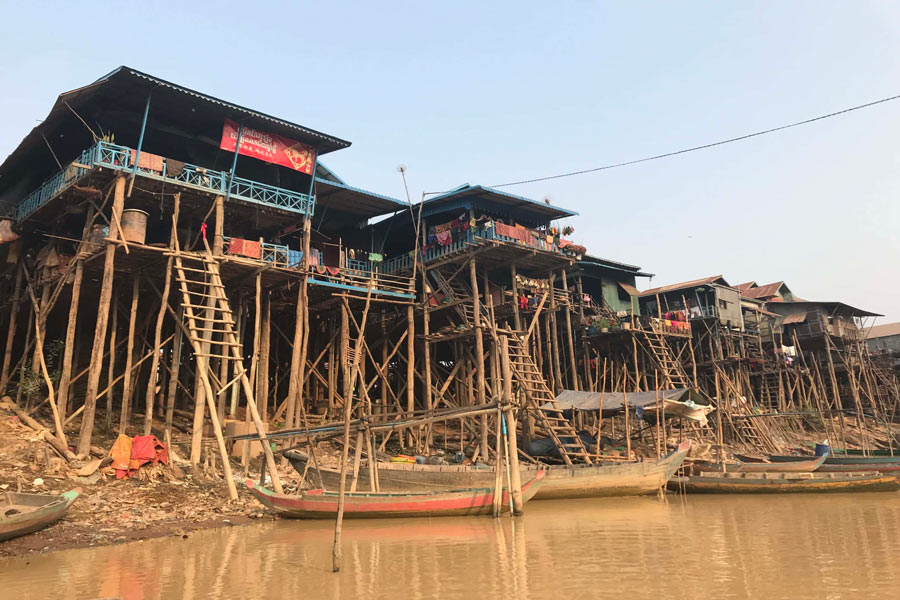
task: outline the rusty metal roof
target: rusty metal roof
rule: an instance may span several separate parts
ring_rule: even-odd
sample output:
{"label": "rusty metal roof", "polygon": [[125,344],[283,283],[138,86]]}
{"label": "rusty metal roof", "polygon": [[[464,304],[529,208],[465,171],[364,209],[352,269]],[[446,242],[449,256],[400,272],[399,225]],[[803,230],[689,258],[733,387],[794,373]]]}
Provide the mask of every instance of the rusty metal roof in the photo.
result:
{"label": "rusty metal roof", "polygon": [[713,284],[722,285],[728,287],[730,286],[721,274],[700,279],[683,282],[650,289],[641,293],[641,297],[696,287]]}
{"label": "rusty metal roof", "polygon": [[767,298],[776,295],[780,288],[785,285],[783,281],[782,281],[772,283],[745,289],[737,288],[741,291],[741,295],[750,298]]}
{"label": "rusty metal roof", "polygon": [[874,326],[868,329],[865,336],[869,339],[873,339],[892,336],[896,336],[900,335],[900,322],[891,323]]}

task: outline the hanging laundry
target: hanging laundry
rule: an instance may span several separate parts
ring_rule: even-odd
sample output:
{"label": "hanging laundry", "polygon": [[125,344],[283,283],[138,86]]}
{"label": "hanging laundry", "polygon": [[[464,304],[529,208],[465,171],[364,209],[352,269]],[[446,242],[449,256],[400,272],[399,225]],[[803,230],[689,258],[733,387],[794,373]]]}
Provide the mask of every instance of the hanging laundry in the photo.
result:
{"label": "hanging laundry", "polygon": [[330,275],[335,276],[339,274],[341,270],[337,267],[326,267],[326,270]]}
{"label": "hanging laundry", "polygon": [[444,231],[436,234],[436,242],[442,246],[449,246],[452,241],[452,235],[451,231]]}
{"label": "hanging laundry", "polygon": [[434,228],[435,234],[438,234],[444,232],[450,231],[453,223],[452,221],[450,222],[435,225]]}
{"label": "hanging laundry", "polygon": [[298,250],[294,250],[288,249],[288,266],[293,268],[300,267],[302,262],[303,252]]}
{"label": "hanging laundry", "polygon": [[[163,157],[161,156],[141,151],[140,155],[138,158],[138,167],[141,169],[150,170],[161,173],[163,169]],[[130,150],[130,164],[133,165],[136,157],[136,150]]]}
{"label": "hanging laundry", "polygon": [[255,241],[245,240],[243,246],[243,255],[248,257],[257,259],[261,258],[262,250],[261,246],[261,242]]}
{"label": "hanging laundry", "polygon": [[384,258],[382,254],[376,253],[369,253],[368,256],[368,260],[371,262],[383,262]]}

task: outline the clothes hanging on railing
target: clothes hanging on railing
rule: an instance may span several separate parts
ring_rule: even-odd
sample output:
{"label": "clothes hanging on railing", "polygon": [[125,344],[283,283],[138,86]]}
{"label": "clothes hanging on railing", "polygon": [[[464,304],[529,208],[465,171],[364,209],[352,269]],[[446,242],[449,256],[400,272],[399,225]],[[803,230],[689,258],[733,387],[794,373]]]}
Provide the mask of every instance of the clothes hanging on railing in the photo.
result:
{"label": "clothes hanging on railing", "polygon": [[452,242],[452,232],[448,230],[436,233],[436,242],[442,246],[449,246]]}
{"label": "clothes hanging on railing", "polygon": [[[140,155],[138,158],[138,168],[155,171],[161,173],[163,170],[163,164],[164,158],[161,156],[141,151]],[[136,154],[136,150],[130,150],[130,164],[134,165]]]}
{"label": "clothes hanging on railing", "polygon": [[261,258],[261,243],[258,241],[254,241],[231,237],[229,245],[228,253],[234,255],[257,259]]}
{"label": "clothes hanging on railing", "polygon": [[321,253],[318,249],[314,248],[310,248],[309,257],[309,266],[319,266],[321,262]]}
{"label": "clothes hanging on railing", "polygon": [[185,162],[176,160],[175,159],[167,158],[166,161],[166,174],[168,177],[175,178],[179,177],[183,173],[185,166]]}
{"label": "clothes hanging on railing", "polygon": [[303,252],[298,250],[294,250],[288,249],[288,266],[293,268],[300,267],[302,262]]}

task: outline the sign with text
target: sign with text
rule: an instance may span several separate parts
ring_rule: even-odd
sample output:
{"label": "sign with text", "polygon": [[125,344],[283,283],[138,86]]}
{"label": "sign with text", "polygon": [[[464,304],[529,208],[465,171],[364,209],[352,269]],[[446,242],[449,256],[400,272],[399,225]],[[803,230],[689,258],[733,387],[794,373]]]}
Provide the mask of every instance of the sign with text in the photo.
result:
{"label": "sign with text", "polygon": [[[311,175],[314,167],[316,152],[315,148],[279,135],[260,131],[244,126],[240,131],[240,145],[239,154],[290,168]],[[236,122],[226,119],[219,148],[224,150],[234,152],[236,147],[240,127]]]}

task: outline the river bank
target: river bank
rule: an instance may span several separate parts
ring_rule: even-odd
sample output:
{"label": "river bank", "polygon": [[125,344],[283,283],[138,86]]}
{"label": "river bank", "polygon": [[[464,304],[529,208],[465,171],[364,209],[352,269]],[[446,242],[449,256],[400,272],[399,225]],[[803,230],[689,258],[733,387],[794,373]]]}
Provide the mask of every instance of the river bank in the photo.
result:
{"label": "river bank", "polygon": [[[130,479],[116,479],[111,467],[98,468],[87,477],[78,474],[87,461],[69,463],[55,454],[37,432],[8,411],[0,411],[0,490],[57,495],[75,488],[81,488],[82,493],[63,520],[38,532],[0,543],[0,557],[9,557],[56,550],[116,544],[131,541],[170,536],[184,536],[199,530],[238,525],[272,517],[239,485],[239,499],[231,501],[224,481],[217,473],[208,471],[192,473],[172,462],[168,465],[144,466]],[[97,440],[101,447],[108,447],[114,435]]]}

